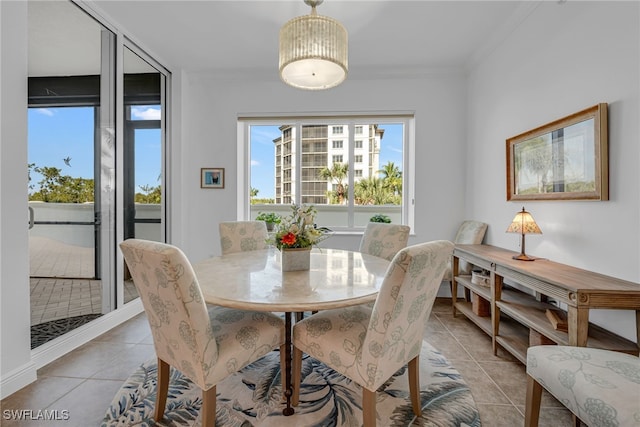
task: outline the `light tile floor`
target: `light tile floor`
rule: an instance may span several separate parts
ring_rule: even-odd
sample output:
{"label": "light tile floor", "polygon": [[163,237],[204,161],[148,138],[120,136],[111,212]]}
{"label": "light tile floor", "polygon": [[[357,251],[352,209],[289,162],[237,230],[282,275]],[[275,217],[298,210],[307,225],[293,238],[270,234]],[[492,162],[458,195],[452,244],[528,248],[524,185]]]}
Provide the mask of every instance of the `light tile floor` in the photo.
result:
{"label": "light tile floor", "polygon": [[[141,363],[154,357],[153,342],[145,315],[141,314],[44,367],[38,371],[38,381],[13,394],[1,402],[0,423],[3,427],[57,425],[68,427],[98,426],[112,398],[124,381]],[[438,348],[462,375],[470,388],[480,413],[483,426],[494,427],[509,427],[523,425],[526,388],[526,373],[523,365],[503,351],[494,357],[489,337],[463,316],[452,317],[449,299],[439,299],[435,305],[425,337],[431,343]],[[560,427],[572,425],[571,413],[545,392],[542,402],[540,426]],[[69,419],[65,421],[16,421],[5,418],[6,411],[19,409],[69,411]]]}

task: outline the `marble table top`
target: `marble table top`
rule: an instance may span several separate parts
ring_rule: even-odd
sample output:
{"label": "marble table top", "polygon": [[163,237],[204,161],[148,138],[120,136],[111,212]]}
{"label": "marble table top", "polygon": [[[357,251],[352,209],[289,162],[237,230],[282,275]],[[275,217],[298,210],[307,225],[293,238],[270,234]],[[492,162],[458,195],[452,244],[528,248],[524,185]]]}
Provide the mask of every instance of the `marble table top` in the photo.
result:
{"label": "marble table top", "polygon": [[389,262],[385,259],[358,252],[324,248],[320,249],[314,248],[311,253],[311,265],[309,271],[281,272],[280,252],[273,247],[268,249],[234,253],[210,258],[194,264],[194,269],[206,302],[212,304],[234,308],[262,311],[279,311],[294,312],[329,309],[353,305],[375,301],[379,289],[386,273]]}

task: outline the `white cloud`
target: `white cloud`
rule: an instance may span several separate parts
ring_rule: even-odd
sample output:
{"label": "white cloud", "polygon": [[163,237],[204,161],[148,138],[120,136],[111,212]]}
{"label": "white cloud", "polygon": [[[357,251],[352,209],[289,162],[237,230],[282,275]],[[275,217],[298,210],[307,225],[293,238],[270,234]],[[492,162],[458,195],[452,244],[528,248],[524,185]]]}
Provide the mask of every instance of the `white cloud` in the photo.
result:
{"label": "white cloud", "polygon": [[37,112],[43,115],[49,116],[53,116],[54,114],[55,113],[51,110],[46,108],[39,108],[38,107]]}
{"label": "white cloud", "polygon": [[149,120],[161,120],[161,110],[152,108],[143,108],[133,107],[132,110],[132,118],[136,119]]}
{"label": "white cloud", "polygon": [[259,166],[260,164],[260,162],[256,160],[251,160],[251,164],[252,168],[254,166]]}

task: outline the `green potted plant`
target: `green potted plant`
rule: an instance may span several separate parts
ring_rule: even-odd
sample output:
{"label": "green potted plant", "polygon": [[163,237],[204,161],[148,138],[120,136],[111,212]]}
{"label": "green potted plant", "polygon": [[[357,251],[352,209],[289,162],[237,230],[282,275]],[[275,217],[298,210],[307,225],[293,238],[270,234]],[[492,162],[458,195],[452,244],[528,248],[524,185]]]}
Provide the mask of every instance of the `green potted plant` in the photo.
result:
{"label": "green potted plant", "polygon": [[386,215],[382,214],[375,214],[370,218],[370,222],[386,223],[390,223],[392,222],[390,217]]}
{"label": "green potted plant", "polygon": [[275,224],[279,224],[281,221],[281,216],[273,212],[259,212],[259,213],[256,218],[256,220],[263,221],[265,221],[267,228],[268,231],[272,231]]}

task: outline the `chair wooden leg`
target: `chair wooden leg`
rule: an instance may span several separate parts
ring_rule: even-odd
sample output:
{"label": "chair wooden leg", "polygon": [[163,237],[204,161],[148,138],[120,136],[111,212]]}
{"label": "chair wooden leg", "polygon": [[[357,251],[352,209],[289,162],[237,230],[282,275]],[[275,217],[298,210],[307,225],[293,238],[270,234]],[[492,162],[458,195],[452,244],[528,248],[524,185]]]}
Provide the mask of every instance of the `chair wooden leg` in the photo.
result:
{"label": "chair wooden leg", "polygon": [[526,397],[525,420],[524,427],[537,427],[538,425],[542,391],[542,386],[530,376],[527,374],[527,388]]}
{"label": "chair wooden leg", "polygon": [[376,427],[376,391],[371,391],[363,387],[362,389],[363,391],[363,427]]}
{"label": "chair wooden leg", "polygon": [[168,392],[170,368],[169,364],[157,357],[157,391],[154,418],[156,422],[160,422],[163,418]]}
{"label": "chair wooden leg", "polygon": [[214,386],[207,390],[203,390],[203,401],[201,409],[201,422],[202,427],[214,427],[216,420],[216,386]]}
{"label": "chair wooden leg", "polygon": [[419,379],[419,356],[416,356],[415,358],[409,361],[408,365],[409,387],[411,400],[413,411],[417,418],[421,416],[420,382]]}
{"label": "chair wooden leg", "polygon": [[581,421],[580,420],[576,415],[572,413],[572,419],[573,427],[581,427],[582,425]]}
{"label": "chair wooden leg", "polygon": [[292,396],[291,401],[292,406],[298,406],[299,402],[300,387],[301,379],[301,372],[302,358],[303,352],[294,346],[293,350],[292,365]]}

